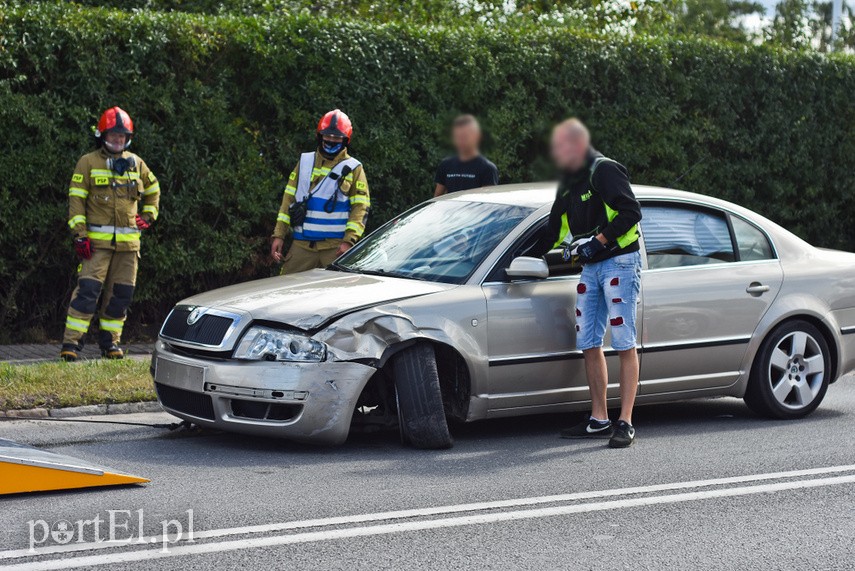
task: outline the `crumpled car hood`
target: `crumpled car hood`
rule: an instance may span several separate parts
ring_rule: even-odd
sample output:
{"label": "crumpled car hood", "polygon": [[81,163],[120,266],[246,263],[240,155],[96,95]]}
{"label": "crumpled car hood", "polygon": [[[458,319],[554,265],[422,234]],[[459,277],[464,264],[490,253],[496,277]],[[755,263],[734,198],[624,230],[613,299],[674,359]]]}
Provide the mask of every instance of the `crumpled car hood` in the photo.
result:
{"label": "crumpled car hood", "polygon": [[221,288],[193,296],[182,301],[180,305],[189,305],[249,313],[254,320],[267,320],[281,323],[305,330],[315,329],[340,315],[389,302],[438,292],[457,287],[453,285],[381,276],[373,276],[324,270],[314,270],[291,276],[274,277]]}

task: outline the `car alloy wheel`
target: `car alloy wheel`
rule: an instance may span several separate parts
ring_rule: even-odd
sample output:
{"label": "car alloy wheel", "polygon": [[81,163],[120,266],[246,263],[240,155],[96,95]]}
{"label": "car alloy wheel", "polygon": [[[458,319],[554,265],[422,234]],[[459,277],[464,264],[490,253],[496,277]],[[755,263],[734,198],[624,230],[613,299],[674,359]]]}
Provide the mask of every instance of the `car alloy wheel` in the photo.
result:
{"label": "car alloy wheel", "polygon": [[784,407],[795,410],[799,410],[812,403],[822,388],[826,369],[824,352],[815,338],[804,331],[796,331],[787,335],[780,341],[772,352],[769,365],[768,380],[775,399]]}
{"label": "car alloy wheel", "polygon": [[811,323],[800,319],[783,323],[766,336],[756,356],[744,398],[749,407],[759,414],[773,418],[788,419],[803,417],[817,408],[825,396],[832,374],[831,350],[821,331]]}

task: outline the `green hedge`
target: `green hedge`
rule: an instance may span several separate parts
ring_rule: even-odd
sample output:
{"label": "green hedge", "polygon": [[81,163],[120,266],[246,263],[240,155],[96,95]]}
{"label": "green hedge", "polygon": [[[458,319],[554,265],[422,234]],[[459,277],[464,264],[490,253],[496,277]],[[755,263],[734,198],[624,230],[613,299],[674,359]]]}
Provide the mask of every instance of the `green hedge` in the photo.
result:
{"label": "green hedge", "polygon": [[775,52],[767,48],[737,47],[692,40],[620,39],[611,41],[556,30],[528,31],[490,28],[434,29],[347,23],[281,15],[262,18],[115,11],[61,4],[0,5],[0,323],[4,336],[18,336],[41,326],[58,335],[73,280],[74,260],[65,224],[68,179],[77,157],[91,148],[90,129],[101,109],[117,104],[129,111],[138,125],[134,146],[160,178],[163,191],[161,218],[145,239],[139,286],[131,323],[157,322],[174,302],[192,292],[270,274],[265,249],[287,174],[301,151],[312,148],[316,117],[332,107],[342,107],[356,123],[352,151],[365,163],[373,194],[373,226],[431,195],[434,166],[447,151],[446,128],[449,118],[462,110],[480,115],[488,135],[488,151],[506,183],[550,178],[544,143],[552,122],[574,113],[584,118],[593,131],[597,147],[628,165],[635,182],[675,186],[731,199],[758,210],[819,245],[855,250],[855,175],[850,162],[855,153],[855,63],[851,58]]}

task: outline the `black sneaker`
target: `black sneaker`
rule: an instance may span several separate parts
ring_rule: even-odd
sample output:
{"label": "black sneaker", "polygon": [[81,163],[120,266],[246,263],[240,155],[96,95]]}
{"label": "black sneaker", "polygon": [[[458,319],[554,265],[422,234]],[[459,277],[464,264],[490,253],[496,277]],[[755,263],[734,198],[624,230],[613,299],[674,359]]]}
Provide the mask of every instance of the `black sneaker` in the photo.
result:
{"label": "black sneaker", "polygon": [[612,437],[613,431],[613,427],[611,422],[601,423],[592,419],[588,419],[568,429],[563,430],[559,433],[561,438],[574,439],[599,438],[608,438]]}
{"label": "black sneaker", "polygon": [[634,444],[636,431],[634,427],[628,423],[620,419],[615,425],[614,432],[609,442],[609,448],[626,448]]}

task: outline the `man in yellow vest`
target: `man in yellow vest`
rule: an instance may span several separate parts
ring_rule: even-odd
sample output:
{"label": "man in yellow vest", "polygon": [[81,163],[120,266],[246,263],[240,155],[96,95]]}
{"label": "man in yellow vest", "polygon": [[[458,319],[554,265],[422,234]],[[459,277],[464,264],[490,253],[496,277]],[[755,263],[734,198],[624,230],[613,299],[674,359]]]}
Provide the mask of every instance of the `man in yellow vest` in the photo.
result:
{"label": "man in yellow vest", "polygon": [[[627,170],[623,165],[602,155],[593,148],[589,131],[579,119],[572,118],[559,123],[553,130],[551,150],[553,159],[562,175],[547,225],[528,255],[541,256],[553,249],[565,244],[565,260],[577,255],[583,267],[576,292],[576,348],[583,353],[592,406],[590,418],[561,432],[563,438],[609,438],[609,447],[624,448],[633,445],[636,435],[632,415],[639,382],[639,361],[637,351],[637,305],[641,284],[641,262],[638,225],[642,217],[641,207],[633,192]],[[607,325],[611,331],[611,348],[618,352],[620,363],[619,375],[621,406],[619,419],[613,424],[608,416],[607,401],[608,371],[603,346]]]}
{"label": "man in yellow vest", "polygon": [[117,106],[102,113],[95,135],[100,146],[97,150],[83,156],[77,163],[69,189],[69,226],[72,232],[75,250],[80,260],[78,282],[70,303],[60,357],[66,361],[75,361],[101,298],[98,342],[103,358],[120,359],[124,356],[119,344],[128,306],[131,302],[135,286],[140,247],[140,235],[157,219],[160,194],[159,182],[140,157],[127,151],[134,133],[133,123],[129,115]]}
{"label": "man in yellow vest", "polygon": [[[337,109],[324,114],[317,127],[317,150],[302,154],[299,162],[290,175],[283,197],[272,239],[271,255],[275,262],[284,262],[281,274],[290,274],[327,266],[353,246],[363,234],[370,206],[370,196],[366,177],[362,163],[348,154],[348,147],[352,134],[352,123],[347,115]],[[285,239],[289,234],[293,234],[293,243],[287,254],[283,253]]]}

